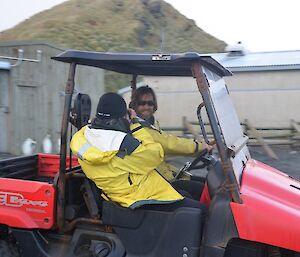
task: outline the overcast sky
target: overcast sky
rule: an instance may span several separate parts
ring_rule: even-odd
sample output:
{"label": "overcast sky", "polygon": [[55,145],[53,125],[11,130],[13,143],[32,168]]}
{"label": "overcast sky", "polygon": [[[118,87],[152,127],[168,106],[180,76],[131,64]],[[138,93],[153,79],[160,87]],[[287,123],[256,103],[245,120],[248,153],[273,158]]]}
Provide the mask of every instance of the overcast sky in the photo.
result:
{"label": "overcast sky", "polygon": [[[228,44],[232,44],[241,41],[249,51],[300,50],[300,35],[298,25],[300,25],[300,17],[299,13],[300,7],[300,0],[294,0],[277,1],[271,0],[206,0],[166,0],[187,17],[194,20],[198,26],[210,34],[224,41]],[[13,27],[20,22],[41,11],[52,7],[65,1],[66,0],[0,0],[1,12],[0,31]],[[128,4],[131,1],[127,0]]]}

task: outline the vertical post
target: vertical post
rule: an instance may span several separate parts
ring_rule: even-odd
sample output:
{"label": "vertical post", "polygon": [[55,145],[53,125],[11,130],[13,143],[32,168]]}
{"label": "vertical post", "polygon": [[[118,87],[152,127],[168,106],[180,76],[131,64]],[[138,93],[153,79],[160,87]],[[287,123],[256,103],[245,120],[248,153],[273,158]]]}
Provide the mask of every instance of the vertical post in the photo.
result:
{"label": "vertical post", "polygon": [[202,119],[201,112],[201,110],[205,105],[203,101],[202,103],[200,103],[197,109],[197,115],[200,126],[201,131],[204,139],[207,144],[209,144],[209,140],[206,132],[204,123]]}
{"label": "vertical post", "polygon": [[[291,141],[292,145],[297,145],[297,141],[296,143],[298,137],[300,134],[300,127],[299,123],[292,119],[291,122],[292,127],[291,134]],[[293,131],[295,131],[294,136],[295,136],[293,140]]]}
{"label": "vertical post", "polygon": [[57,224],[60,231],[63,232],[64,228],[65,216],[65,183],[66,179],[65,178],[66,163],[67,147],[67,139],[68,125],[71,105],[72,97],[74,90],[74,80],[76,67],[76,63],[71,63],[70,66],[68,79],[65,90],[65,95],[64,110],[62,119],[61,132],[61,137],[60,160],[60,164],[58,181],[57,210]]}
{"label": "vertical post", "polygon": [[206,78],[202,70],[201,64],[197,62],[192,64],[192,71],[193,75],[196,79],[197,84],[199,91],[201,94],[204,102],[211,127],[221,160],[224,173],[226,178],[228,182],[228,187],[233,201],[238,203],[242,203],[239,192],[239,188],[237,183],[230,158],[228,155],[227,148],[223,142],[223,140],[221,136],[221,132],[219,127],[218,122],[213,105],[209,90],[209,86]]}
{"label": "vertical post", "polygon": [[267,144],[262,136],[258,130],[251,124],[249,120],[246,119],[245,122],[247,127],[250,131],[251,133],[254,137],[259,143],[268,155],[270,157],[276,160],[279,160],[278,156],[276,154],[268,144]]}
{"label": "vertical post", "polygon": [[183,132],[182,136],[186,136],[184,135],[187,134],[187,127],[186,126],[187,122],[187,118],[188,117],[184,116],[182,118],[182,125],[183,129],[182,134]]}
{"label": "vertical post", "polygon": [[131,99],[132,101],[132,97],[136,89],[136,87],[137,75],[135,74],[132,75],[131,86]]}

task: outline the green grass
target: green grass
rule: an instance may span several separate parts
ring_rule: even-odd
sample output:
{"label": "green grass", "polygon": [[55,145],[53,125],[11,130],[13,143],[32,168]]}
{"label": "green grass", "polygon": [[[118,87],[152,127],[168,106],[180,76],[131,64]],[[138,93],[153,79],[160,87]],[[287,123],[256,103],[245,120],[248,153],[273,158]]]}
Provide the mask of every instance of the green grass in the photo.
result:
{"label": "green grass", "polygon": [[[219,40],[205,32],[196,26],[194,21],[189,19],[182,15],[170,5],[161,0],[70,0],[49,10],[44,11],[23,22],[11,29],[0,33],[0,41],[31,40],[40,40],[70,48],[95,51],[140,51],[159,52],[161,49],[161,35],[163,30],[165,39],[164,48],[164,52],[180,52],[193,51],[202,53],[223,51],[225,46],[224,42]],[[109,72],[106,77],[106,84],[107,90],[116,90],[121,87],[131,79],[127,76],[118,76]]]}

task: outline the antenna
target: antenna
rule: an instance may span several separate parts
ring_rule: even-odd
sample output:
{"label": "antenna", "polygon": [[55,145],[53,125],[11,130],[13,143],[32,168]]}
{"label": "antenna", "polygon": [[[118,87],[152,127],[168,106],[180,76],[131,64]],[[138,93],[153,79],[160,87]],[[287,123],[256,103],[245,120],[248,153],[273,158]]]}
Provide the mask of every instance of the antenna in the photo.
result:
{"label": "antenna", "polygon": [[0,59],[3,59],[16,60],[16,63],[12,64],[11,63],[11,67],[15,67],[20,65],[23,61],[33,62],[37,63],[41,61],[42,51],[43,50],[36,50],[36,58],[38,59],[29,59],[23,58],[24,56],[24,50],[22,49],[18,49],[18,57],[1,56],[0,55]]}
{"label": "antenna", "polygon": [[164,37],[164,30],[162,27],[161,34],[161,51],[159,52],[163,53],[164,51],[164,40],[165,42]]}

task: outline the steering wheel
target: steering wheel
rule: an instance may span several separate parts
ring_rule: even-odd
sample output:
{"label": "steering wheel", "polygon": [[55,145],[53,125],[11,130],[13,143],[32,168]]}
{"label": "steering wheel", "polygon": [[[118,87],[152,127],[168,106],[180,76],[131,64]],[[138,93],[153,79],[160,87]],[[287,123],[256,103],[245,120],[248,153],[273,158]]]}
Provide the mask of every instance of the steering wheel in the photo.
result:
{"label": "steering wheel", "polygon": [[[208,153],[210,155],[207,150],[208,149],[205,149],[200,152],[199,152],[192,162],[188,162],[180,169],[176,175],[175,174],[174,180],[181,178],[184,174],[186,174],[191,175],[187,172],[194,169],[201,169],[209,165],[210,161],[211,160],[207,157]],[[198,165],[197,165],[201,160],[202,164]]]}

